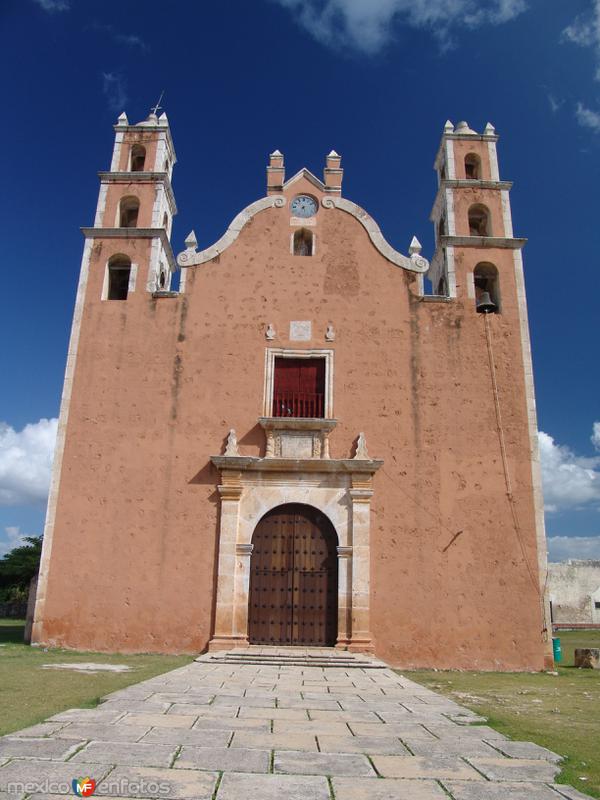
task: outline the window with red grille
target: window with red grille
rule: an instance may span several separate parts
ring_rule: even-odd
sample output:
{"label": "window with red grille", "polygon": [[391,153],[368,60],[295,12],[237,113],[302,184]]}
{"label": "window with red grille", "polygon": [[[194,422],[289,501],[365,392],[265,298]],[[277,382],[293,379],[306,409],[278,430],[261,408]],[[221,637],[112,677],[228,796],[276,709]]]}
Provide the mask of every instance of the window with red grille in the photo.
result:
{"label": "window with red grille", "polygon": [[273,403],[273,417],[284,417],[324,418],[325,387],[325,358],[291,358],[277,357],[275,361]]}

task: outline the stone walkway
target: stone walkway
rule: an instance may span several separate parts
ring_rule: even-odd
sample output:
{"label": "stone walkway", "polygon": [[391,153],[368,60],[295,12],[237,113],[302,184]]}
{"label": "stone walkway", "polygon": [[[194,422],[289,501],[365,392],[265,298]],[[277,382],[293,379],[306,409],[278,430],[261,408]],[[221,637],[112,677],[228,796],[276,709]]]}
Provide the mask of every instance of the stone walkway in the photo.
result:
{"label": "stone walkway", "polygon": [[[534,744],[510,741],[484,724],[477,715],[401,676],[376,661],[350,657],[351,665],[332,667],[228,662],[227,656],[205,656],[190,665],[109,695],[97,710],[70,709],[41,724],[0,739],[0,798],[45,798],[59,794],[72,794],[71,780],[89,776],[97,782],[96,796],[119,798],[189,798],[193,800],[449,800],[573,800],[585,796],[572,788],[554,784],[560,757]],[[282,661],[299,650],[267,651],[270,658],[279,653]],[[250,649],[250,660],[260,660],[261,649]],[[305,651],[305,660],[328,652]]]}

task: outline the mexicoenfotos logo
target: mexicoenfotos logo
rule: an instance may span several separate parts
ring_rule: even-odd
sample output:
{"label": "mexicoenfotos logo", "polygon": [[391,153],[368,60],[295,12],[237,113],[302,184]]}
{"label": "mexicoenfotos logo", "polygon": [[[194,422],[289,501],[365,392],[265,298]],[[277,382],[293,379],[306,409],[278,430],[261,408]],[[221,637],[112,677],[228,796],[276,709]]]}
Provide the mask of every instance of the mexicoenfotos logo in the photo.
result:
{"label": "mexicoenfotos logo", "polygon": [[79,797],[89,797],[93,795],[96,788],[96,781],[86,776],[85,778],[73,779],[72,784],[73,793]]}

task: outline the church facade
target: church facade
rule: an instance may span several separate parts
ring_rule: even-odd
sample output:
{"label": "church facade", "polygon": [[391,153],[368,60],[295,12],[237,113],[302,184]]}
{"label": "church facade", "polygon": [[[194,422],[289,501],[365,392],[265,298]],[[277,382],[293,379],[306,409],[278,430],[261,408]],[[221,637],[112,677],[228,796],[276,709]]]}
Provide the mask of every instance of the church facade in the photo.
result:
{"label": "church facade", "polygon": [[526,241],[513,236],[508,182],[500,179],[494,127],[477,134],[466,123],[446,124],[435,163],[438,186],[432,213],[436,246],[430,263],[414,237],[406,255],[391,247],[370,214],[342,195],[341,157],[333,151],[327,156],[322,179],[305,169],[286,179],[283,154],[275,150],[268,163],[266,195],[239,212],[219,242],[202,249],[192,232],[176,259],[169,238],[176,207],[171,181],[176,156],[166,114],[131,125],[124,114],[118,119],[111,168],[102,174],[94,226],[83,229],[85,242],[67,363],[32,636],[34,643],[98,651],[194,653],[249,645],[328,646],[373,653],[400,667],[540,669],[552,663],[545,587],[547,570],[534,395],[521,249]]}

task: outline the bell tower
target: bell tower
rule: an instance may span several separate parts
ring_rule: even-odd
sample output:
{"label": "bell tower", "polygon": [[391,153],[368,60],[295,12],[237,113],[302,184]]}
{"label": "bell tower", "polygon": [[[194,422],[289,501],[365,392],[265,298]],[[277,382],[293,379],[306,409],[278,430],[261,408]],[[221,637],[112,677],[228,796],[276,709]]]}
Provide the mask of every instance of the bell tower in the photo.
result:
{"label": "bell tower", "polygon": [[[468,340],[463,342],[464,357],[486,377],[481,388],[492,396],[496,420],[498,457],[503,466],[506,495],[516,535],[533,583],[539,593],[544,629],[546,664],[552,664],[550,611],[546,593],[547,555],[533,375],[522,253],[527,240],[514,237],[509,193],[513,184],[500,178],[497,153],[498,136],[492,124],[488,123],[480,135],[464,121],[455,125],[447,121],[434,165],[438,179],[438,190],[431,215],[435,233],[435,251],[428,274],[432,284],[434,299],[452,301],[462,312],[462,326],[468,333]],[[527,425],[530,469],[529,478],[532,488],[537,561],[528,555],[521,528],[521,519],[526,515],[526,503],[517,497],[524,480],[514,467],[518,456],[509,439],[516,429],[516,418],[508,398],[519,398],[523,386],[524,420]]]}
{"label": "bell tower", "polygon": [[[126,299],[130,293],[170,291],[172,278],[177,267],[171,251],[170,238],[173,217],[177,211],[171,183],[171,179],[176,157],[166,114],[151,113],[145,121],[131,125],[123,112],[115,125],[115,139],[110,169],[99,173],[101,184],[93,228],[83,228],[86,239],[94,239],[96,245],[106,240],[118,240],[119,253],[107,262],[102,289],[102,300]],[[146,258],[140,258],[143,251]]]}

